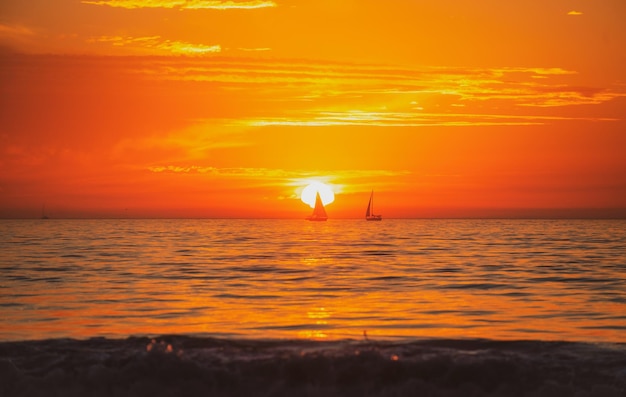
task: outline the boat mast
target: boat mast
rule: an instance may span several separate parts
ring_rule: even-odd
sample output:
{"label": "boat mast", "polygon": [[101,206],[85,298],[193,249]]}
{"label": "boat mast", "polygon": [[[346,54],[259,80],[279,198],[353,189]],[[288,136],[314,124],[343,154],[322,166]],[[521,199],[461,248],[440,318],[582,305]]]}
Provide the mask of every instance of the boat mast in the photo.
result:
{"label": "boat mast", "polygon": [[379,221],[383,218],[382,217],[381,215],[376,215],[375,212],[374,205],[373,188],[370,195],[370,200],[369,200],[367,209],[366,214],[366,220],[371,221]]}

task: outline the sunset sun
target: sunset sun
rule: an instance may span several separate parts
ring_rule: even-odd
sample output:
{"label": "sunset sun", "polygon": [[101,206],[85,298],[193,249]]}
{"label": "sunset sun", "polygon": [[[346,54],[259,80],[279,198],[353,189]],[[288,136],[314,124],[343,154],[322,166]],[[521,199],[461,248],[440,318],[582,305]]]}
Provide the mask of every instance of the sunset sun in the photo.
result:
{"label": "sunset sun", "polygon": [[334,200],[334,193],[332,189],[327,185],[323,183],[315,181],[311,183],[305,187],[302,191],[301,196],[301,200],[312,208],[315,206],[316,193],[319,192],[322,203],[325,205],[332,203]]}

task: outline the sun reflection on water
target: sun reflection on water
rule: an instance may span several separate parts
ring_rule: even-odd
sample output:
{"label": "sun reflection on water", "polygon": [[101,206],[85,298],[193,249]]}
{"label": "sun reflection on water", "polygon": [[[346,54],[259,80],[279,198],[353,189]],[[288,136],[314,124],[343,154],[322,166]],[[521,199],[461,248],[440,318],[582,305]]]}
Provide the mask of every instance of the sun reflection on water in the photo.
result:
{"label": "sun reflection on water", "polygon": [[[442,337],[465,337],[519,339],[623,341],[624,263],[626,259],[622,247],[626,237],[624,222],[466,221],[389,221],[372,228],[361,221],[338,221],[319,228],[302,221],[99,221],[57,221],[42,228],[41,224],[25,223],[9,229],[13,236],[26,236],[21,246],[18,238],[5,247],[4,282],[10,304],[3,307],[0,338],[9,339],[178,334],[216,335],[236,337],[335,339]],[[29,246],[29,258],[24,258],[24,247],[35,235],[41,237],[37,251]]]}

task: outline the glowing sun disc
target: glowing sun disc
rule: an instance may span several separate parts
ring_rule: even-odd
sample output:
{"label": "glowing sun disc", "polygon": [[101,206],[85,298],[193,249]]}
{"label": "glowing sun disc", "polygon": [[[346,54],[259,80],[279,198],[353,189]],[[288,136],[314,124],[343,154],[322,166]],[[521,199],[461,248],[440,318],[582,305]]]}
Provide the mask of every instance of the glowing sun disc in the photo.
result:
{"label": "glowing sun disc", "polygon": [[312,208],[315,206],[316,193],[319,192],[322,203],[325,205],[332,203],[334,200],[334,193],[331,188],[327,185],[323,183],[319,182],[312,182],[303,189],[301,195],[301,200]]}

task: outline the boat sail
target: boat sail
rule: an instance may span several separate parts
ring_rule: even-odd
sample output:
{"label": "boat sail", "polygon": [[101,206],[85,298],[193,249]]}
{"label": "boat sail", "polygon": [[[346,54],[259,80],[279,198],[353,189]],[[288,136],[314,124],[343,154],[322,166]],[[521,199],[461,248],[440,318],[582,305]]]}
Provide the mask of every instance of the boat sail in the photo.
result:
{"label": "boat sail", "polygon": [[320,195],[317,191],[314,209],[312,215],[306,218],[307,220],[312,221],[326,221],[328,218],[323,204]]}
{"label": "boat sail", "polygon": [[375,216],[374,211],[373,190],[372,190],[369,201],[366,213],[366,220],[369,221],[381,221],[382,219],[382,215],[376,215]]}

